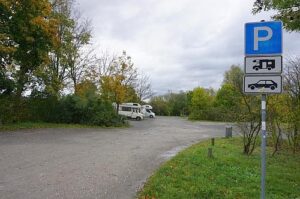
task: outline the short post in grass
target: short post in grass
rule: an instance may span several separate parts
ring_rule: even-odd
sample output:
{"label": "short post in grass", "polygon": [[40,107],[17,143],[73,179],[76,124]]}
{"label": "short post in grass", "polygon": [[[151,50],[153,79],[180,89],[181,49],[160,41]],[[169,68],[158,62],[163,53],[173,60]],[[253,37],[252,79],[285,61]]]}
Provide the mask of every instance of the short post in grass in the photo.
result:
{"label": "short post in grass", "polygon": [[226,126],[225,137],[226,138],[231,138],[232,136],[232,126]]}
{"label": "short post in grass", "polygon": [[211,145],[214,146],[215,144],[215,138],[212,138],[211,141]]}
{"label": "short post in grass", "polygon": [[209,158],[213,158],[213,154],[212,147],[209,147],[208,150],[208,156]]}

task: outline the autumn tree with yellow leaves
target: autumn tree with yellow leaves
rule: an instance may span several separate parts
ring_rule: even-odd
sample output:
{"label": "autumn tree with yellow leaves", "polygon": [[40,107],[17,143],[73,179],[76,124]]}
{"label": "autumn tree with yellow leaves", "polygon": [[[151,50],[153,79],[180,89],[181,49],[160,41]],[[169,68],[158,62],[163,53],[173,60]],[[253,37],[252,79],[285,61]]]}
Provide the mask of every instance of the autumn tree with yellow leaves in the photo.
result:
{"label": "autumn tree with yellow leaves", "polygon": [[104,97],[105,98],[114,102],[117,104],[117,112],[119,109],[119,105],[125,101],[128,96],[128,93],[133,93],[129,91],[134,87],[137,79],[137,70],[132,62],[131,57],[126,55],[128,54],[124,50],[122,56],[119,57],[113,61],[109,67],[109,71],[110,71],[109,75],[105,75],[101,77],[101,92]]}

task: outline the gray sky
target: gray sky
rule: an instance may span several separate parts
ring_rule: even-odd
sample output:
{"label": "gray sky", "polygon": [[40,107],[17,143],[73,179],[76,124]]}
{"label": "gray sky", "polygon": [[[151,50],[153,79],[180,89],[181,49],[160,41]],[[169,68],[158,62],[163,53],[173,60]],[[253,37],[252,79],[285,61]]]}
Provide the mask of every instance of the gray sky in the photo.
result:
{"label": "gray sky", "polygon": [[[183,90],[191,90],[198,86],[218,89],[222,82],[224,72],[229,69],[232,64],[238,64],[243,66],[244,54],[244,23],[270,19],[270,12],[252,16],[251,11],[254,0],[76,0],[83,16],[92,20],[93,28],[93,43],[99,47],[99,52],[106,49],[113,53],[121,54],[124,49],[131,56],[136,67],[150,76],[153,89],[157,94],[165,93],[169,90],[176,92]],[[300,55],[300,33],[284,33],[283,49],[285,55]]]}

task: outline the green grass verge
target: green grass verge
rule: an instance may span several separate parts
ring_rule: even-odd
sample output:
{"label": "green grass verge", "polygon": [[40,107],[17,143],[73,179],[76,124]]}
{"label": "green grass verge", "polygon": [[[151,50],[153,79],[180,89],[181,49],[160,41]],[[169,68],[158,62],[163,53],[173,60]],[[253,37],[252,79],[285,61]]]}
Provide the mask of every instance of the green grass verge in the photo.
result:
{"label": "green grass verge", "polygon": [[[260,151],[255,151],[254,155],[248,156],[242,154],[242,140],[239,138],[231,139],[217,139],[213,151],[214,158],[207,158],[208,147],[210,147],[210,141],[201,142],[185,150],[163,165],[154,175],[149,178],[142,191],[138,192],[138,198],[156,198],[163,199],[176,198],[180,199],[205,198],[243,198],[247,199],[252,198],[260,198]],[[270,155],[271,151],[269,151],[267,161],[266,198],[285,198],[300,198],[300,154],[281,153],[272,157]]]}
{"label": "green grass verge", "polygon": [[115,128],[126,127],[130,126],[128,124],[124,124],[124,126],[116,127],[108,127],[91,125],[73,124],[66,124],[54,123],[36,122],[21,122],[23,123],[18,123],[10,124],[0,125],[0,131],[12,131],[26,129],[31,129],[50,128]]}

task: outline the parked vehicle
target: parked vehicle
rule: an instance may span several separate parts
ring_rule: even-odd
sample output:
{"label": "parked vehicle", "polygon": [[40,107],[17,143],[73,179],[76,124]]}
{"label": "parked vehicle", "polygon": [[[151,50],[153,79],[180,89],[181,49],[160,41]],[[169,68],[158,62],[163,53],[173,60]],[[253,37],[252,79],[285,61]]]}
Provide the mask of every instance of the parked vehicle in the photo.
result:
{"label": "parked vehicle", "polygon": [[152,112],[152,106],[150,105],[143,105],[141,109],[141,111],[145,117],[154,118],[155,118],[155,114],[156,113]]}
{"label": "parked vehicle", "polygon": [[273,89],[277,88],[277,83],[272,80],[262,80],[258,81],[259,82],[253,84],[249,84],[248,87],[253,90],[256,88],[262,88],[262,87],[266,88],[270,88],[271,90],[275,90]]}
{"label": "parked vehicle", "polygon": [[118,114],[124,116],[128,118],[135,119],[139,121],[143,119],[144,119],[144,115],[141,112],[141,105],[133,103],[124,103],[119,105],[119,109]]}

